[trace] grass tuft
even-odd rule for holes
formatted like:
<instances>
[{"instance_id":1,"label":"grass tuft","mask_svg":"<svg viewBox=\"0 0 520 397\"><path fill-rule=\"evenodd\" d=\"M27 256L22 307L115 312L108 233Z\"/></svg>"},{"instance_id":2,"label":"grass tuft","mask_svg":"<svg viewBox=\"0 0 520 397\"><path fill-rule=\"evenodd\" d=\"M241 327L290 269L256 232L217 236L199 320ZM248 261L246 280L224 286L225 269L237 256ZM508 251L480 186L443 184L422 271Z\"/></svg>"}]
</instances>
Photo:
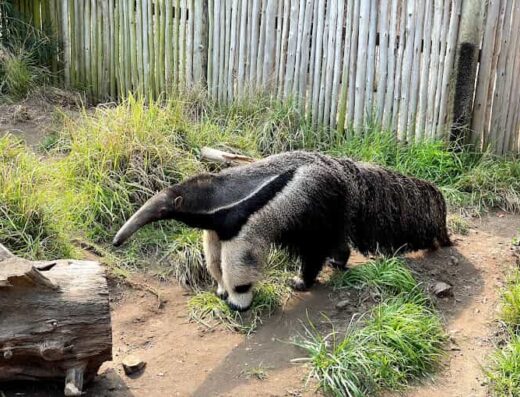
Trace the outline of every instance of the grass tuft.
<instances>
[{"instance_id":1,"label":"grass tuft","mask_svg":"<svg viewBox=\"0 0 520 397\"><path fill-rule=\"evenodd\" d=\"M272 249L269 255L265 270L264 279L257 283L254 289L254 298L250 309L244 313L240 313L230 310L226 303L219 298L212 292L199 292L189 300L188 305L191 319L210 328L222 323L227 328L248 334L255 331L258 326L262 323L262 319L270 316L287 301L291 294L291 290L288 285L288 281L292 273L298 266L285 252L276 249Z\"/></svg>"},{"instance_id":2,"label":"grass tuft","mask_svg":"<svg viewBox=\"0 0 520 397\"><path fill-rule=\"evenodd\" d=\"M308 353L312 368L311 375L318 379L323 390L332 395L358 397L378 394L383 390L400 390L410 383L432 374L443 356L443 344L446 339L440 318L410 272L405 266L403 260L398 258L381 258L353 268L347 272L335 273L329 281L335 290L348 288L373 289L380 295L381 301L365 314L352 320L343 337L339 337L336 331L324 336L313 326L305 329L305 335L294 342Z\"/></svg>"},{"instance_id":3,"label":"grass tuft","mask_svg":"<svg viewBox=\"0 0 520 397\"><path fill-rule=\"evenodd\" d=\"M415 297L411 302L405 294L389 299L376 306L365 316L352 323L343 338L339 340L338 335L334 332L324 337L314 329L307 328L303 339L295 343L308 352L312 368L311 375L318 379L324 391L336 396L353 396L357 397L375 395L384 390L399 390L409 384L431 374L443 356L442 346L446 338L439 318L426 302Z\"/></svg>"},{"instance_id":4,"label":"grass tuft","mask_svg":"<svg viewBox=\"0 0 520 397\"><path fill-rule=\"evenodd\" d=\"M198 322L210 328L214 327L221 324L227 328L236 331L247 334L253 333L262 322L264 317L268 317L273 314L276 309L282 306L284 299L287 299L290 293L288 288L277 283L262 281L255 286L254 291L254 298L250 309L244 313L240 313L232 310L227 306L226 302L217 297L215 293L206 291L197 293L189 300L188 305L191 320Z\"/></svg>"},{"instance_id":5,"label":"grass tuft","mask_svg":"<svg viewBox=\"0 0 520 397\"><path fill-rule=\"evenodd\" d=\"M493 396L501 397L502 396L520 396L520 336L514 335L508 344L503 348L496 351L491 357L491 366L486 370L486 374L489 380L489 384Z\"/></svg>"},{"instance_id":6,"label":"grass tuft","mask_svg":"<svg viewBox=\"0 0 520 397\"><path fill-rule=\"evenodd\" d=\"M507 285L502 294L502 320L514 331L520 330L520 271L516 271L508 278Z\"/></svg>"},{"instance_id":7,"label":"grass tuft","mask_svg":"<svg viewBox=\"0 0 520 397\"><path fill-rule=\"evenodd\" d=\"M449 214L447 218L447 225L450 232L455 234L464 235L468 235L470 227L469 222L463 217L457 214Z\"/></svg>"},{"instance_id":8,"label":"grass tuft","mask_svg":"<svg viewBox=\"0 0 520 397\"><path fill-rule=\"evenodd\" d=\"M352 268L347 271L339 271L334 273L329 282L335 290L354 288L359 289L374 288L383 298L402 294L410 294L417 289L417 284L412 274L405 266L403 259L397 258L380 258Z\"/></svg>"}]
</instances>

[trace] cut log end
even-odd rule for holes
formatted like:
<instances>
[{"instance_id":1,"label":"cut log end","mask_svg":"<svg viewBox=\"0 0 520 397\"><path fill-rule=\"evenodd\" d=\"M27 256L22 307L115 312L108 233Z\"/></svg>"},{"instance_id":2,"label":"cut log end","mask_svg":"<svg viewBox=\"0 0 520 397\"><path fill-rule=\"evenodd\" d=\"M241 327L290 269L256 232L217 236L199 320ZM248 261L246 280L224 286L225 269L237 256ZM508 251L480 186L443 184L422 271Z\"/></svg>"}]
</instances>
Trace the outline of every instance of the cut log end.
<instances>
[{"instance_id":1,"label":"cut log end","mask_svg":"<svg viewBox=\"0 0 520 397\"><path fill-rule=\"evenodd\" d=\"M103 269L99 263L90 261L60 260L53 262L33 262L14 256L0 244L0 343L0 381L51 380L65 379L65 396L78 396L82 394L83 385L94 377L102 363L112 359L112 338L108 287Z\"/></svg>"}]
</instances>

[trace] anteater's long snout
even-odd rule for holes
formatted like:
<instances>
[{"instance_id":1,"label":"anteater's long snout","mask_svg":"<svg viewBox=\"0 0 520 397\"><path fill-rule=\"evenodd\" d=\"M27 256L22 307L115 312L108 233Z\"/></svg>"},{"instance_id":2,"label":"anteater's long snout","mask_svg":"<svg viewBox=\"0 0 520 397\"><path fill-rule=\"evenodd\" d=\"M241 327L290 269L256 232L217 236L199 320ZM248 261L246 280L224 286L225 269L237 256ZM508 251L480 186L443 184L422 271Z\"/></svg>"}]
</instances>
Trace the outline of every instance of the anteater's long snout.
<instances>
[{"instance_id":1,"label":"anteater's long snout","mask_svg":"<svg viewBox=\"0 0 520 397\"><path fill-rule=\"evenodd\" d=\"M121 245L131 237L136 232L142 227L152 222L166 218L171 211L171 201L167 192L164 191L157 194L148 200L119 230L113 240L113 245L117 247Z\"/></svg>"}]
</instances>

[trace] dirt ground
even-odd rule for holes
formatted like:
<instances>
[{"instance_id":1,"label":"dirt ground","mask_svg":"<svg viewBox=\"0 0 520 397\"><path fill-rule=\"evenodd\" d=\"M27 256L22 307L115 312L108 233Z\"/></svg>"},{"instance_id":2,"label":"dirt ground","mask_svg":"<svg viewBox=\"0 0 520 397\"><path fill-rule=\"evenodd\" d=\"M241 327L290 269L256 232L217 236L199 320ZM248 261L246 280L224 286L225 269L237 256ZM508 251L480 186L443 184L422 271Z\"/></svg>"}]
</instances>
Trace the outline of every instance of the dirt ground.
<instances>
[{"instance_id":1,"label":"dirt ground","mask_svg":"<svg viewBox=\"0 0 520 397\"><path fill-rule=\"evenodd\" d=\"M337 322L343 319L345 323L364 308L350 305L340 310L335 308L339 297L322 283L309 292L295 294L284 307L264 322L254 334L249 337L218 328L210 329L189 321L187 305L188 293L172 283L162 283L143 275L138 279L159 291L162 302L160 308L155 295L111 282L111 296L114 360L101 366L98 377L87 387L86 396L96 397L227 396L303 396L320 395L313 380L307 382L309 367L296 359L305 357L305 353L287 342L299 333L310 319L316 324L324 323L322 312ZM453 296L436 300L451 338L443 367L431 381L411 388L403 394L407 397L478 397L487 395L481 368L498 338L498 294L513 260L510 248L511 240L520 227L520 217L501 213L494 213L488 216L470 219L471 227L468 236L453 236L455 246L433 252L421 252L408 255L406 261L417 277L428 289L441 280L453 286ZM46 112L35 112L27 121L6 113L5 109L15 112L14 106L0 108L0 135L13 127L34 146L46 132L39 126ZM62 396L62 385L36 383L0 384L0 397L22 396L33 397ZM135 354L146 362L146 368L136 376L127 377L122 370L121 361L127 354ZM351 261L354 265L366 261L359 255L354 255ZM253 373L265 375L265 380L258 379Z\"/></svg>"}]
</instances>

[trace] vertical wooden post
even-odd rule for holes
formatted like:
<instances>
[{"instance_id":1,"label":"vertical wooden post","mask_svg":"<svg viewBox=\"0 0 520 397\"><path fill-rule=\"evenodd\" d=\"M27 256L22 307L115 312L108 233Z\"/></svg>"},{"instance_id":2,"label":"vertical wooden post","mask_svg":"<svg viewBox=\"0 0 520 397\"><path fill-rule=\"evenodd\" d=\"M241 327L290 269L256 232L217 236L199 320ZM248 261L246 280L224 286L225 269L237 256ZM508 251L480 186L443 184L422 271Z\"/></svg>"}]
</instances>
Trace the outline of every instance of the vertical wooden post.
<instances>
[{"instance_id":1,"label":"vertical wooden post","mask_svg":"<svg viewBox=\"0 0 520 397\"><path fill-rule=\"evenodd\" d=\"M454 90L451 96L453 105L447 120L451 125L450 140L461 143L468 142L470 137L467 133L471 118L477 68L480 41L483 24L483 19L481 11L481 1L477 0L465 0L462 5L461 19L460 23L457 47L455 70L455 79Z\"/></svg>"},{"instance_id":2,"label":"vertical wooden post","mask_svg":"<svg viewBox=\"0 0 520 397\"><path fill-rule=\"evenodd\" d=\"M208 45L209 47L208 38L208 0L195 0L195 5L194 16L195 20L194 29L194 41L193 74L194 80L196 85L206 85L206 73L208 61Z\"/></svg>"}]
</instances>

